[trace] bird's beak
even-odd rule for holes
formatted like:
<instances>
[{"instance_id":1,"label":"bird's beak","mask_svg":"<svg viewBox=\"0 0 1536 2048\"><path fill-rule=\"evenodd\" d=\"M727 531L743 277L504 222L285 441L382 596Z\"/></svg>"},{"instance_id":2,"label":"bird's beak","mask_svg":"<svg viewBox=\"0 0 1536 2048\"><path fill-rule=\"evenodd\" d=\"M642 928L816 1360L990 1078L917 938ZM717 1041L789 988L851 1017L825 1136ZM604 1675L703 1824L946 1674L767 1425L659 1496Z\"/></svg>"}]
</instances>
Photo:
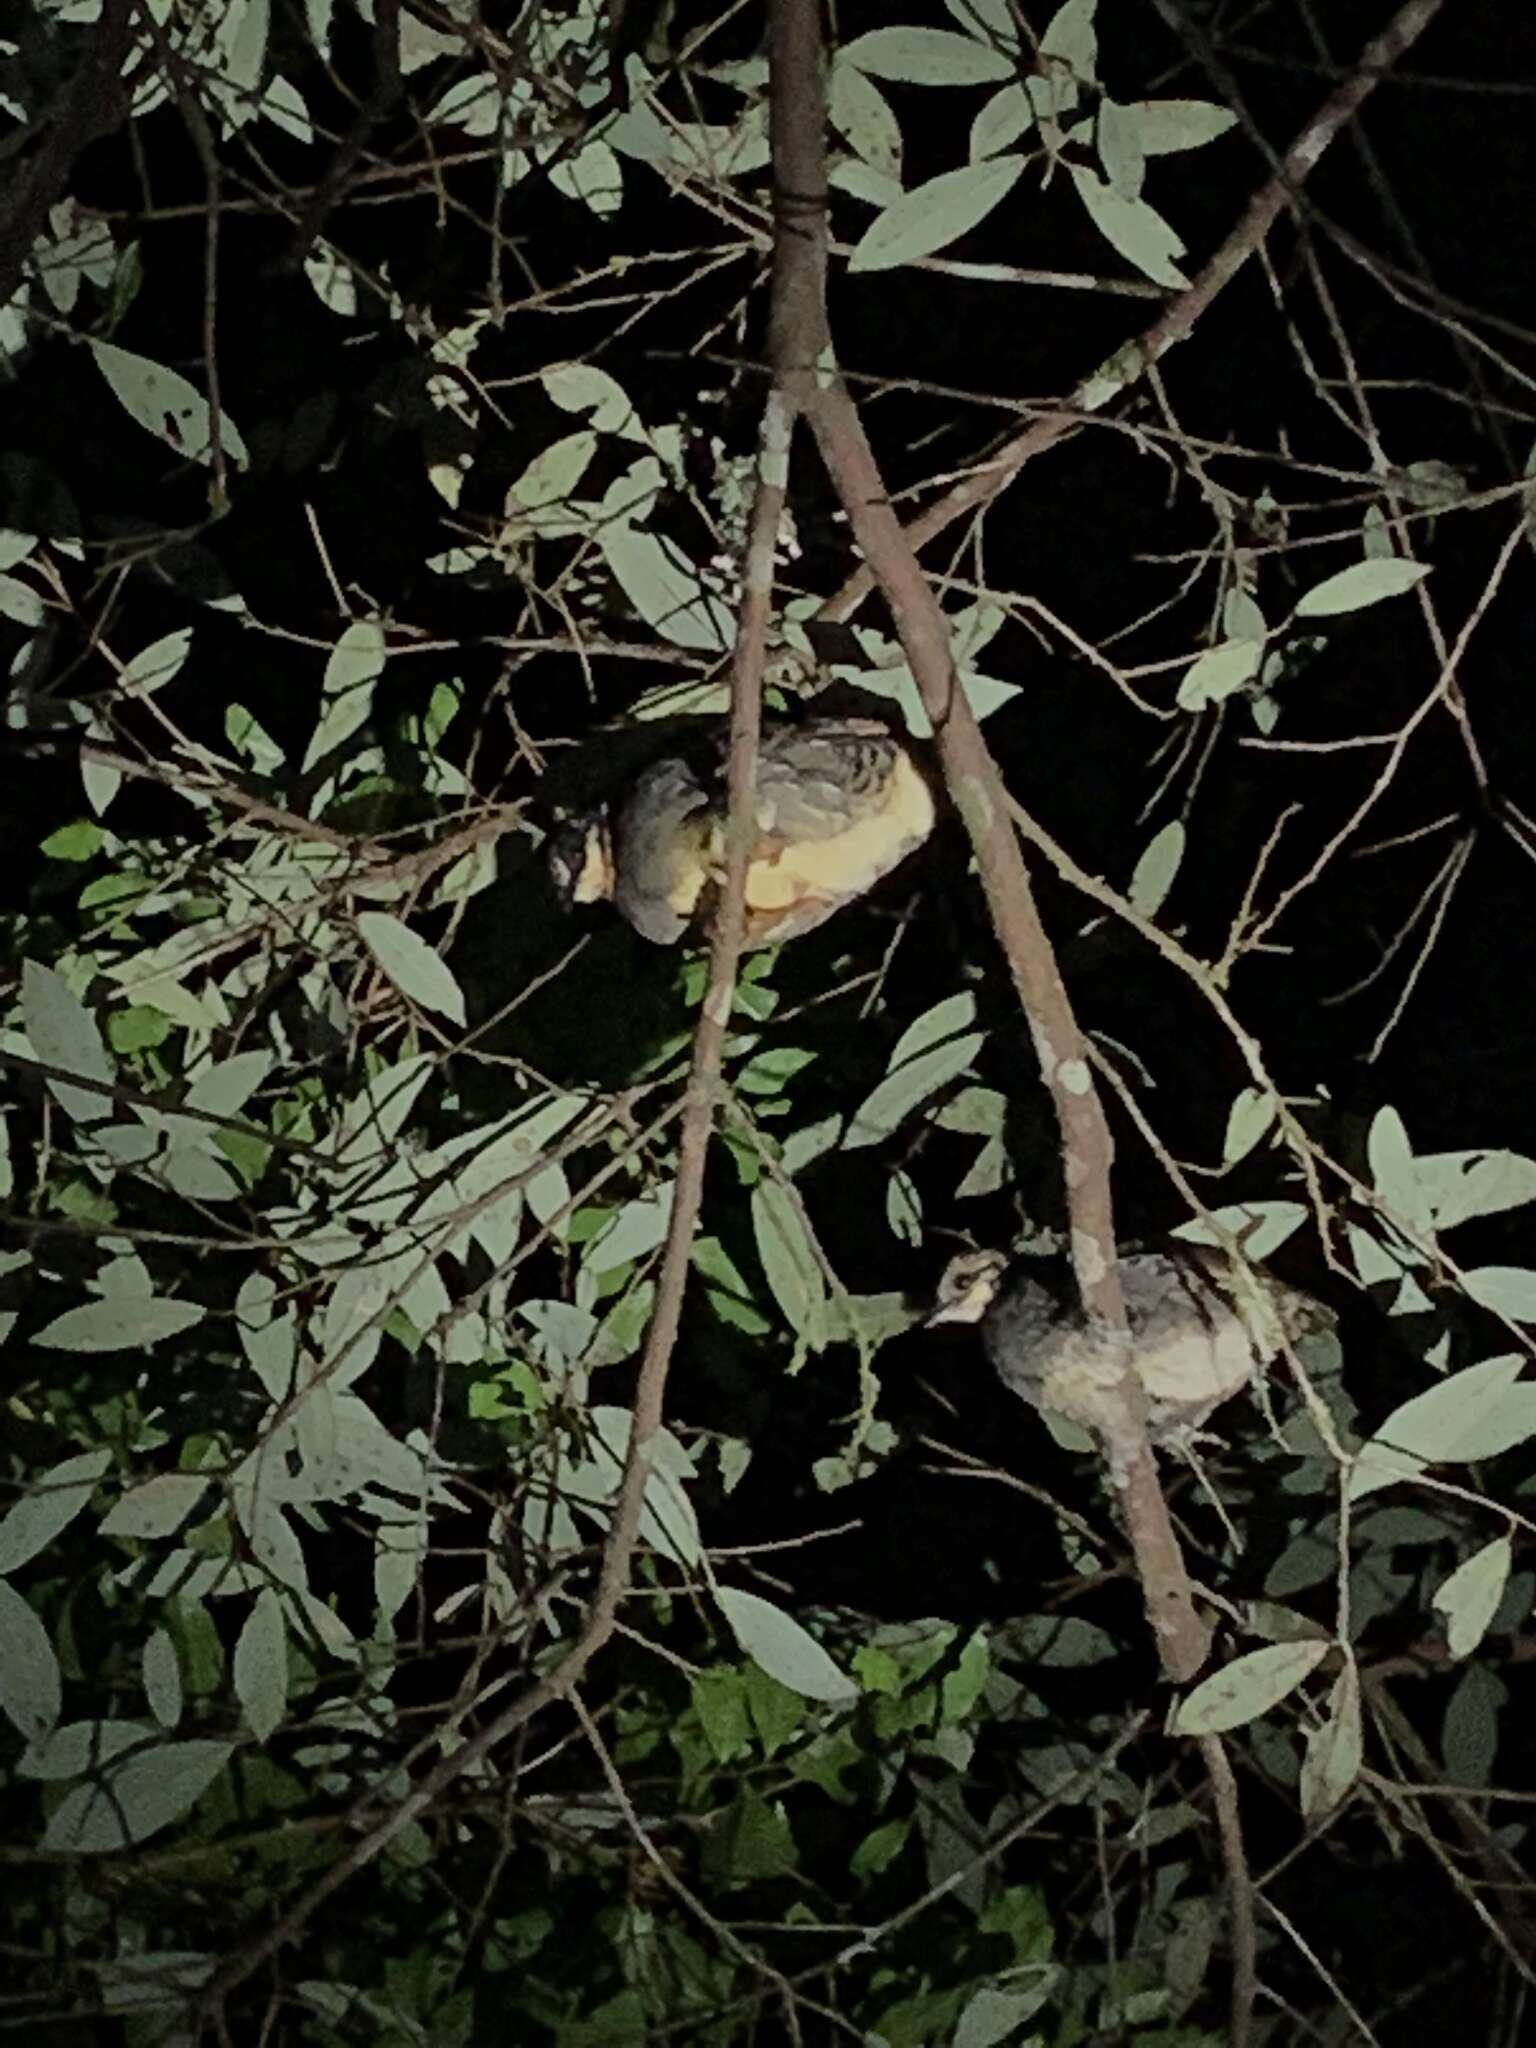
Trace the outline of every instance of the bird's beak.
<instances>
[{"instance_id":1,"label":"bird's beak","mask_svg":"<svg viewBox=\"0 0 1536 2048\"><path fill-rule=\"evenodd\" d=\"M923 1318L922 1327L931 1328L946 1324L973 1324L980 1321L990 1301L992 1290L978 1284L953 1300L940 1303Z\"/></svg>"}]
</instances>

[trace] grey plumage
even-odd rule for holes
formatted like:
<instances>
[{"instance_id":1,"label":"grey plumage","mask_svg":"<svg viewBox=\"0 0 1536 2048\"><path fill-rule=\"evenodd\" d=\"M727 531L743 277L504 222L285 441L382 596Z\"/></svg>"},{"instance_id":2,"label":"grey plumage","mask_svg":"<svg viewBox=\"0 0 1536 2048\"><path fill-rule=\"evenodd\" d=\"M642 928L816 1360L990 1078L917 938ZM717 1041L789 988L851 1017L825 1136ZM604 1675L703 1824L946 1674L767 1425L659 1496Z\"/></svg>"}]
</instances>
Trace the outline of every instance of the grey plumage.
<instances>
[{"instance_id":1,"label":"grey plumage","mask_svg":"<svg viewBox=\"0 0 1536 2048\"><path fill-rule=\"evenodd\" d=\"M748 863L744 935L747 947L777 944L811 930L873 885L929 835L935 816L932 794L899 738L876 721L823 719L765 730L759 749L755 794L755 837ZM704 755L680 754L658 760L637 777L623 798L564 829L551 845L551 866L563 894L576 903L608 898L635 930L657 944L674 944L707 918L723 873L726 800L723 751L715 746Z\"/></svg>"},{"instance_id":2,"label":"grey plumage","mask_svg":"<svg viewBox=\"0 0 1536 2048\"><path fill-rule=\"evenodd\" d=\"M1327 1312L1305 1295L1211 1253L1173 1256L1161 1253L1133 1254L1121 1260L1119 1270L1134 1366L1145 1392L1149 1431L1155 1443L1186 1443L1220 1405L1243 1388L1279 1353L1286 1338L1326 1320ZM953 1259L942 1280L931 1322L978 1322L985 1351L1005 1384L1027 1401L1101 1435L1115 1415L1122 1351L1103 1328L1090 1323L1075 1300L1065 1302L1021 1266L996 1253L976 1253Z\"/></svg>"}]
</instances>

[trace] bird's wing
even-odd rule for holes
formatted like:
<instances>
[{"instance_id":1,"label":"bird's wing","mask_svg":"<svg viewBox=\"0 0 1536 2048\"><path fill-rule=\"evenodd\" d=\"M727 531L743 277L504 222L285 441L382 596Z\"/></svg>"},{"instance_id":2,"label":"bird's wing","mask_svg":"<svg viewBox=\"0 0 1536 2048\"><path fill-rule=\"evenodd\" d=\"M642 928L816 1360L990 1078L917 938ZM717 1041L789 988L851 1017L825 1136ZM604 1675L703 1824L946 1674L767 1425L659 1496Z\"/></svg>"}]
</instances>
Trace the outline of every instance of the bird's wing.
<instances>
[{"instance_id":1,"label":"bird's wing","mask_svg":"<svg viewBox=\"0 0 1536 2048\"><path fill-rule=\"evenodd\" d=\"M881 726L824 721L818 725L773 733L765 742L759 760L756 801L758 836L749 865L747 895L749 922L778 920L772 936L787 937L808 929L871 887L929 835L935 817L932 793L903 746Z\"/></svg>"},{"instance_id":2,"label":"bird's wing","mask_svg":"<svg viewBox=\"0 0 1536 2048\"><path fill-rule=\"evenodd\" d=\"M707 790L690 765L680 757L669 757L652 765L639 777L613 823L614 900L622 915L644 936L660 944L676 943L683 936L709 878L712 828Z\"/></svg>"},{"instance_id":3,"label":"bird's wing","mask_svg":"<svg viewBox=\"0 0 1536 2048\"><path fill-rule=\"evenodd\" d=\"M1251 1380L1257 1365L1273 1354L1256 1343L1249 1325L1203 1263L1147 1253L1122 1260L1121 1277L1138 1372L1146 1390L1153 1430L1184 1424L1192 1428Z\"/></svg>"}]
</instances>

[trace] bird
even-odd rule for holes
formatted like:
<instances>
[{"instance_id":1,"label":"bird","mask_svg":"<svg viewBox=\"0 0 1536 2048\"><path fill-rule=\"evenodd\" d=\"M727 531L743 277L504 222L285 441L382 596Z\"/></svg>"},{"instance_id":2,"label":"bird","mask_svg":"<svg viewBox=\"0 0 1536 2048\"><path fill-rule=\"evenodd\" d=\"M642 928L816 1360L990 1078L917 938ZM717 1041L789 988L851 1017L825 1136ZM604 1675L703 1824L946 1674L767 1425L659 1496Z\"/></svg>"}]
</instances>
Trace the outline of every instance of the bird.
<instances>
[{"instance_id":1,"label":"bird","mask_svg":"<svg viewBox=\"0 0 1536 2048\"><path fill-rule=\"evenodd\" d=\"M935 821L934 793L906 747L894 733L874 719L826 718L766 730L759 747L755 783L755 834L748 861L743 944L748 948L775 946L810 931L869 889L927 838ZM567 904L609 900L642 938L670 946L708 923L725 873L726 749L719 737L704 755L670 754L645 768L619 800L572 818L552 837L549 858L557 892Z\"/></svg>"},{"instance_id":2,"label":"bird","mask_svg":"<svg viewBox=\"0 0 1536 2048\"><path fill-rule=\"evenodd\" d=\"M1258 1376L1291 1338L1331 1324L1331 1312L1311 1297L1214 1253L1191 1250L1186 1253L1138 1252L1120 1259L1119 1276L1130 1338L1130 1357L1146 1396L1148 1432L1153 1444L1187 1450L1214 1411ZM927 1324L979 1324L984 1349L1003 1382L1021 1398L1102 1437L1110 1433L1119 1407L1117 1388L1123 1353L1109 1331L1003 1251L987 1250L959 1254L945 1267Z\"/></svg>"}]
</instances>

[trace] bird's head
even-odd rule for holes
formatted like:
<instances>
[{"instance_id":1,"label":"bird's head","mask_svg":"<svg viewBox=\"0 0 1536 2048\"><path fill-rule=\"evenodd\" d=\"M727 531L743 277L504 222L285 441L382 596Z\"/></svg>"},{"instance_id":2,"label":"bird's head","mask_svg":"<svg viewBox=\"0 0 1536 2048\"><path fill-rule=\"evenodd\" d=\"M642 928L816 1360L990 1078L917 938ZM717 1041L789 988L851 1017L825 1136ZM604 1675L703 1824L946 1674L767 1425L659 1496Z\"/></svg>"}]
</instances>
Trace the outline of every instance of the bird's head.
<instances>
[{"instance_id":1,"label":"bird's head","mask_svg":"<svg viewBox=\"0 0 1536 2048\"><path fill-rule=\"evenodd\" d=\"M1010 1263L1009 1255L996 1249L957 1254L947 1265L937 1285L933 1307L925 1319L927 1327L948 1323L974 1324L981 1320L997 1296Z\"/></svg>"},{"instance_id":2,"label":"bird's head","mask_svg":"<svg viewBox=\"0 0 1536 2048\"><path fill-rule=\"evenodd\" d=\"M555 890L564 907L609 899L613 894L615 875L606 809L601 808L572 816L555 827L548 842L548 864Z\"/></svg>"}]
</instances>

